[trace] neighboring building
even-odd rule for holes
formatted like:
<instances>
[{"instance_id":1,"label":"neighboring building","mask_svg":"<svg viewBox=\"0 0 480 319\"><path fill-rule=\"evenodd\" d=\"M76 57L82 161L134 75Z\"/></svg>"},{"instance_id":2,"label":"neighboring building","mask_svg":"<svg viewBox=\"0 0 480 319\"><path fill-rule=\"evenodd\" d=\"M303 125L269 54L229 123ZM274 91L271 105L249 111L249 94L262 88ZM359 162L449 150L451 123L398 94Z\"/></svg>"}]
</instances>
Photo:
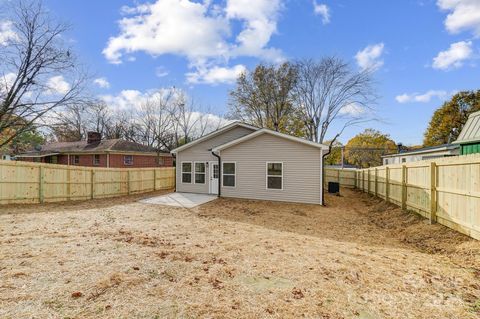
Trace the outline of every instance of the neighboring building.
<instances>
[{"instance_id":1,"label":"neighboring building","mask_svg":"<svg viewBox=\"0 0 480 319\"><path fill-rule=\"evenodd\" d=\"M110 139L102 140L100 134L95 132L89 132L87 140L75 142L60 142L50 143L37 148L35 150L15 156L16 160L26 161L70 165L119 168L142 167L169 167L173 166L173 157L168 153L158 152L153 148L141 144L118 139Z\"/></svg>"},{"instance_id":2,"label":"neighboring building","mask_svg":"<svg viewBox=\"0 0 480 319\"><path fill-rule=\"evenodd\" d=\"M234 122L218 130L178 148L171 152L176 155L177 170L176 187L177 192L187 192L209 194L215 194L225 197L296 202L321 204L323 199L322 188L322 166L323 156L328 150L327 146L267 129L261 129L239 122Z\"/></svg>"},{"instance_id":3,"label":"neighboring building","mask_svg":"<svg viewBox=\"0 0 480 319\"><path fill-rule=\"evenodd\" d=\"M471 154L480 153L480 111L472 113L463 127L462 130L454 144L460 146L460 155L466 155Z\"/></svg>"},{"instance_id":4,"label":"neighboring building","mask_svg":"<svg viewBox=\"0 0 480 319\"><path fill-rule=\"evenodd\" d=\"M421 148L409 151L405 151L398 153L394 154L390 154L382 156L383 165L395 164L399 164L418 161L425 160L429 160L437 158L441 158L445 157L456 156L460 154L460 146L453 144L445 144L437 146Z\"/></svg>"},{"instance_id":5,"label":"neighboring building","mask_svg":"<svg viewBox=\"0 0 480 319\"><path fill-rule=\"evenodd\" d=\"M11 155L7 154L4 154L0 153L0 159L3 160L10 160L12 159Z\"/></svg>"}]
</instances>

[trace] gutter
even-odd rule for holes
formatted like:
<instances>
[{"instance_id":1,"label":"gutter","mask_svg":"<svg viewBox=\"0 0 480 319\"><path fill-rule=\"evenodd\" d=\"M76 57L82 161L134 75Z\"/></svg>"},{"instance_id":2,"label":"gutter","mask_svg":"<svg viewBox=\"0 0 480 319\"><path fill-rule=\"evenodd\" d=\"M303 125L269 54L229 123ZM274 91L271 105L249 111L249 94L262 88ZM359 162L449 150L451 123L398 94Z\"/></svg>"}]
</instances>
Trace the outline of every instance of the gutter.
<instances>
[{"instance_id":1,"label":"gutter","mask_svg":"<svg viewBox=\"0 0 480 319\"><path fill-rule=\"evenodd\" d=\"M221 195L221 165L221 159L220 155L218 155L213 151L212 150L212 155L216 157L218 160L219 170L218 187L218 195L216 196L220 197Z\"/></svg>"}]
</instances>

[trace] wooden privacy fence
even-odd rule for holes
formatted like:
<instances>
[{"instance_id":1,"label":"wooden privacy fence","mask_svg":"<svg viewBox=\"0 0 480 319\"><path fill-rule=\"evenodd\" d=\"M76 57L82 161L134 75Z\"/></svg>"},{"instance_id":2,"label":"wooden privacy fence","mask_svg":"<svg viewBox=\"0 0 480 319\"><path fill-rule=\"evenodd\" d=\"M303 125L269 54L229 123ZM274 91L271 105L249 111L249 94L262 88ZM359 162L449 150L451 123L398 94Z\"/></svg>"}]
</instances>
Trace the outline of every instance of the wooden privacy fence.
<instances>
[{"instance_id":1,"label":"wooden privacy fence","mask_svg":"<svg viewBox=\"0 0 480 319\"><path fill-rule=\"evenodd\" d=\"M80 200L111 197L141 193L164 189L171 189L175 187L175 168L171 167L163 168L135 168L130 169L108 168L97 168L74 166L8 161L0 161L0 204L57 202L61 201Z\"/></svg>"},{"instance_id":2,"label":"wooden privacy fence","mask_svg":"<svg viewBox=\"0 0 480 319\"><path fill-rule=\"evenodd\" d=\"M370 194L380 197L405 209L414 211L427 218L432 222L437 222L476 239L480 239L480 154L437 159L430 161L413 162L400 165L390 165L360 170L356 171L356 187Z\"/></svg>"},{"instance_id":3,"label":"wooden privacy fence","mask_svg":"<svg viewBox=\"0 0 480 319\"><path fill-rule=\"evenodd\" d=\"M330 168L325 168L324 171L325 181L325 185L328 185L328 182L338 182L341 186L350 188L354 188L355 187L356 175L356 169L350 169Z\"/></svg>"}]
</instances>

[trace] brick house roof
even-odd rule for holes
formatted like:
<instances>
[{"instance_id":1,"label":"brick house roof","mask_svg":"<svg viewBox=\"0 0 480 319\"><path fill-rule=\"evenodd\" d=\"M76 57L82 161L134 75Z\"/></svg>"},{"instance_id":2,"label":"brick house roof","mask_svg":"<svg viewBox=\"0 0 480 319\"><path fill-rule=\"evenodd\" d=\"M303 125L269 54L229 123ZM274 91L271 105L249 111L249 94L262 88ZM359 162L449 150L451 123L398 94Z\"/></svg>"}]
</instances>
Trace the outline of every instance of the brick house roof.
<instances>
[{"instance_id":1,"label":"brick house roof","mask_svg":"<svg viewBox=\"0 0 480 319\"><path fill-rule=\"evenodd\" d=\"M158 153L155 148L147 146L141 144L120 139L106 139L98 142L88 143L86 140L74 142L55 142L42 145L40 149L36 149L19 155L16 157L45 156L66 153L104 153L127 152L152 153ZM166 152L159 152L164 155L170 155Z\"/></svg>"}]
</instances>

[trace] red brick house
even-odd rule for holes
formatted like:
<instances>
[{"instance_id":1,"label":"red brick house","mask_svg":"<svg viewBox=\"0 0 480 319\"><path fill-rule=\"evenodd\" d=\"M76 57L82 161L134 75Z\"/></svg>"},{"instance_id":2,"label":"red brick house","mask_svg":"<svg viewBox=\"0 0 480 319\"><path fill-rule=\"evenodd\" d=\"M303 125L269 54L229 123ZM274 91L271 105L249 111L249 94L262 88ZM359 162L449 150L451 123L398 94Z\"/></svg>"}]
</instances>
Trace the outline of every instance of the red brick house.
<instances>
[{"instance_id":1,"label":"red brick house","mask_svg":"<svg viewBox=\"0 0 480 319\"><path fill-rule=\"evenodd\" d=\"M95 167L130 168L155 167L169 167L173 166L173 157L168 153L162 152L158 152L153 148L141 144L119 139L108 139L102 140L100 134L95 132L89 132L87 140L74 142L57 142L46 144L31 151L16 156L16 160L34 162Z\"/></svg>"}]
</instances>

